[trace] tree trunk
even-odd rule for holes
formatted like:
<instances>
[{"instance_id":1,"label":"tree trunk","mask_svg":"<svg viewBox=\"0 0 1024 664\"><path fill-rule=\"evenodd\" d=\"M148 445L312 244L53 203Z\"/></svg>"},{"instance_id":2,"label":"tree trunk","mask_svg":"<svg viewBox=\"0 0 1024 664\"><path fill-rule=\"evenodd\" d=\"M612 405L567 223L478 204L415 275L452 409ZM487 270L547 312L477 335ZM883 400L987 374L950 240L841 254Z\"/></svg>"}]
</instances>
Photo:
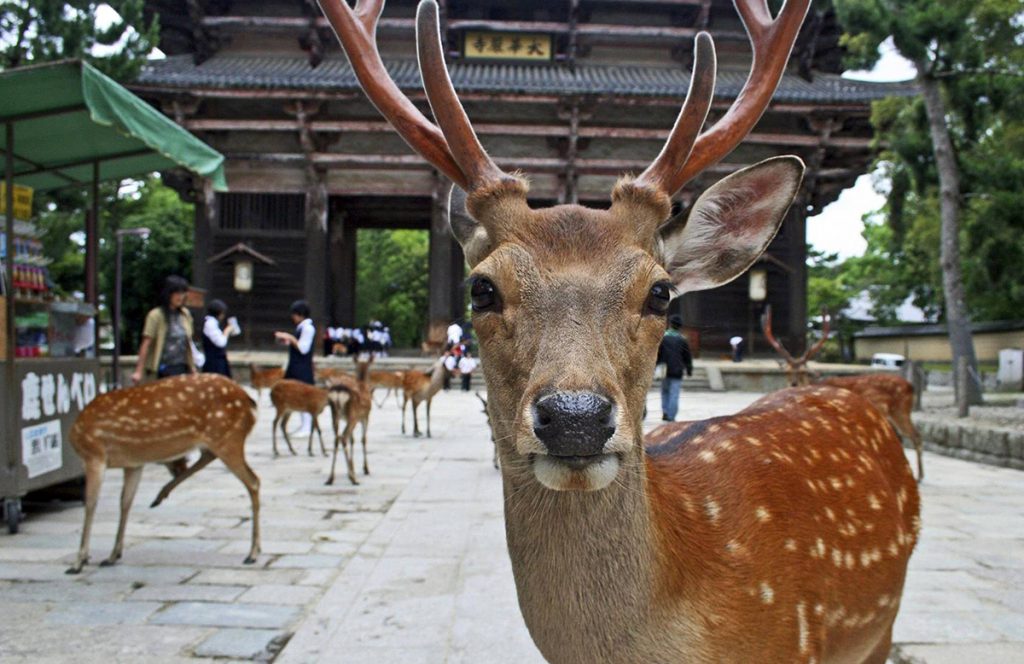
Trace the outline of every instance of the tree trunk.
<instances>
[{"instance_id":1,"label":"tree trunk","mask_svg":"<svg viewBox=\"0 0 1024 664\"><path fill-rule=\"evenodd\" d=\"M946 121L946 108L938 80L927 76L927 64L918 60L915 64L918 73L917 78L925 103L940 185L941 247L940 261L942 270L946 317L954 372L959 370L961 358L965 358L972 375L963 383L967 385L966 394L957 393L957 402L975 405L982 403L981 391L977 376L977 363L965 299L959 243L960 187L959 171ZM954 384L961 385L960 381L955 379Z\"/></svg>"}]
</instances>

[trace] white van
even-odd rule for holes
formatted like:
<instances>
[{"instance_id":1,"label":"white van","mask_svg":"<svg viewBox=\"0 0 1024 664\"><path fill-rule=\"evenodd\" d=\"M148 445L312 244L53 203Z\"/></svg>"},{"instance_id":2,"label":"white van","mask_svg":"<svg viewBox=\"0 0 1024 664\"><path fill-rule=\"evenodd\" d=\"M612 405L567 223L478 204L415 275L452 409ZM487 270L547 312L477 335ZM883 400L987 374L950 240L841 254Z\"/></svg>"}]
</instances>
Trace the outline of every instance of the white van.
<instances>
[{"instance_id":1,"label":"white van","mask_svg":"<svg viewBox=\"0 0 1024 664\"><path fill-rule=\"evenodd\" d=\"M872 356L871 365L874 368L889 369L896 369L900 368L904 365L906 358L902 355L891 353L876 353Z\"/></svg>"}]
</instances>

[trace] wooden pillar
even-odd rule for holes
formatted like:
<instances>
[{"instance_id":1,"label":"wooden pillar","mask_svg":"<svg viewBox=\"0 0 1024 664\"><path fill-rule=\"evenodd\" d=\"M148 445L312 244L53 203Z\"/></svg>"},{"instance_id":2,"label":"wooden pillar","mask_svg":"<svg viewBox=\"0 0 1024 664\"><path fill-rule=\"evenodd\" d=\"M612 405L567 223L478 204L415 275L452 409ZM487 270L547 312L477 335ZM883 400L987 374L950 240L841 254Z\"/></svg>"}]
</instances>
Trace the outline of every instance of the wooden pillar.
<instances>
[{"instance_id":1,"label":"wooden pillar","mask_svg":"<svg viewBox=\"0 0 1024 664\"><path fill-rule=\"evenodd\" d=\"M194 247L192 273L192 281L196 287L204 289L208 292L212 292L213 286L213 266L208 263L209 258L214 254L213 247L213 237L219 221L219 200L210 179L204 179L199 180L198 195L194 210Z\"/></svg>"},{"instance_id":2,"label":"wooden pillar","mask_svg":"<svg viewBox=\"0 0 1024 664\"><path fill-rule=\"evenodd\" d=\"M454 320L463 317L462 304L462 285L464 270L464 260L461 249L451 234L447 207L451 182L438 175L438 184L435 189L431 204L431 217L429 247L429 286L427 339L433 341L443 341L446 328Z\"/></svg>"},{"instance_id":3,"label":"wooden pillar","mask_svg":"<svg viewBox=\"0 0 1024 664\"><path fill-rule=\"evenodd\" d=\"M344 212L339 210L332 214L328 246L330 273L329 295L330 299L330 319L334 326L354 327L356 323L356 225Z\"/></svg>"},{"instance_id":4,"label":"wooden pillar","mask_svg":"<svg viewBox=\"0 0 1024 664\"><path fill-rule=\"evenodd\" d=\"M309 166L307 170L305 209L306 257L303 287L304 295L311 309L313 321L319 328L323 326L328 307L326 287L327 273L327 222L328 198L325 171Z\"/></svg>"}]
</instances>

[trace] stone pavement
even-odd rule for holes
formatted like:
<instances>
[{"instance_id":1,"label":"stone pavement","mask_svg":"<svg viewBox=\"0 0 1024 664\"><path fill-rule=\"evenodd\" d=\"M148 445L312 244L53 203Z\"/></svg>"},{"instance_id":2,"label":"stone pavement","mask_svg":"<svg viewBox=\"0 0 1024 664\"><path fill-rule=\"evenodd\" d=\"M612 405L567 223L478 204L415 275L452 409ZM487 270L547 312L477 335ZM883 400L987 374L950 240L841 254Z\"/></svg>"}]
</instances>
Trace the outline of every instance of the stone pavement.
<instances>
[{"instance_id":1,"label":"stone pavement","mask_svg":"<svg viewBox=\"0 0 1024 664\"><path fill-rule=\"evenodd\" d=\"M541 662L519 616L503 534L501 489L480 404L470 393L450 392L435 399L432 440L400 436L398 411L393 400L373 412L370 434L370 476L353 488L342 475L333 488L323 486L330 460L302 455L270 458L270 412L266 397L257 430L247 446L251 464L262 479L263 554L256 566L241 566L249 537L248 504L240 483L217 463L188 481L157 509L146 507L168 475L161 467L147 469L129 524L123 562L109 569L91 565L77 578L62 574L76 549L82 514L81 504L34 505L18 536L0 535L0 595L5 622L0 632L0 662L243 660L276 658L281 662ZM914 557L895 634L897 662L972 662L1024 662L1024 473L927 454L923 537ZM94 529L92 560L105 558L115 532L120 473L108 470ZM684 393L680 418L691 419L736 411L759 395L742 393ZM650 413L658 414L657 396L650 394Z\"/></svg>"}]
</instances>

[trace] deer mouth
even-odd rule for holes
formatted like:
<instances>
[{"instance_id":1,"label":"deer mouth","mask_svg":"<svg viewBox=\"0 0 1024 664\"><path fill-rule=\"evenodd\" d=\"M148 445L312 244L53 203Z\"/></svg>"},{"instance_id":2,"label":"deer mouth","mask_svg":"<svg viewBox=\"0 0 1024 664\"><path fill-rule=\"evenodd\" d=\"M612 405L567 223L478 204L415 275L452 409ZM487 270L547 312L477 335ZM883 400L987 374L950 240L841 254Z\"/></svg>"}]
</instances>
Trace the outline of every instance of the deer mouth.
<instances>
[{"instance_id":1,"label":"deer mouth","mask_svg":"<svg viewBox=\"0 0 1024 664\"><path fill-rule=\"evenodd\" d=\"M546 488L557 491L597 491L605 488L613 482L617 476L622 462L621 455L615 452L591 455L558 456L547 454L534 454L530 456L535 477Z\"/></svg>"}]
</instances>

